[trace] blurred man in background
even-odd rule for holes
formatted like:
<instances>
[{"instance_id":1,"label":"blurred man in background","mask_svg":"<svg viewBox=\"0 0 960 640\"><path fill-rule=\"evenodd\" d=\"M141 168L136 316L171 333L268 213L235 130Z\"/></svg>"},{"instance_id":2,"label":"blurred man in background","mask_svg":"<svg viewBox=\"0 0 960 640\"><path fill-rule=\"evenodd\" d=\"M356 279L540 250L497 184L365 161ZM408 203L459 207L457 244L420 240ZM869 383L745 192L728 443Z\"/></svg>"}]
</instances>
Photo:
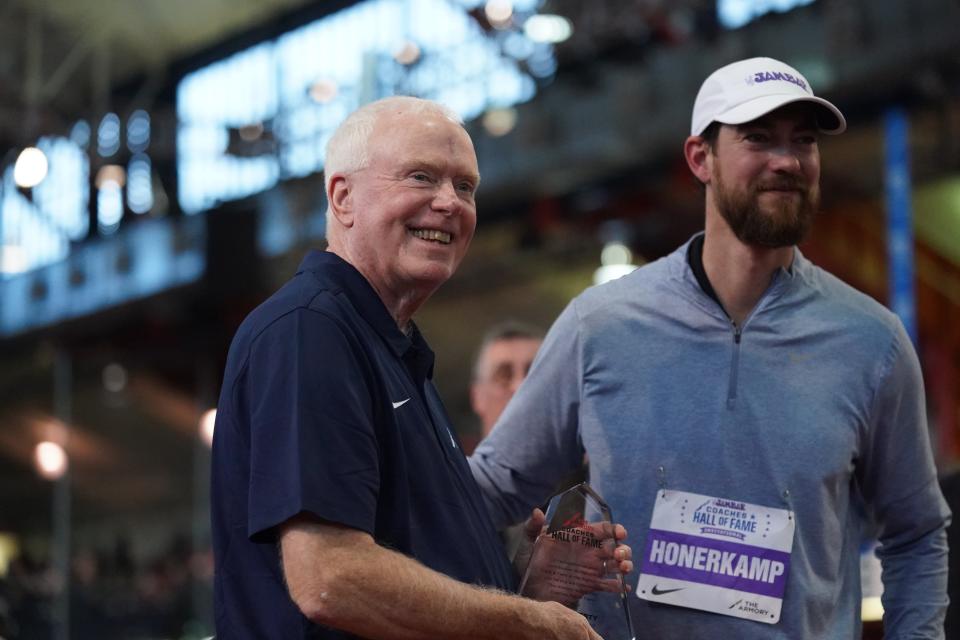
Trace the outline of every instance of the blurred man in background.
<instances>
[{"instance_id":1,"label":"blurred man in background","mask_svg":"<svg viewBox=\"0 0 960 640\"><path fill-rule=\"evenodd\" d=\"M507 321L491 327L483 337L474 362L470 392L471 407L481 422L481 439L488 435L505 407L527 375L544 335L534 327L513 321Z\"/></svg>"},{"instance_id":2,"label":"blurred man in background","mask_svg":"<svg viewBox=\"0 0 960 640\"><path fill-rule=\"evenodd\" d=\"M470 391L471 406L481 423L481 439L488 436L500 415L527 375L543 338L543 333L534 327L514 321L506 321L493 326L485 333L475 356ZM502 529L500 533L508 558L513 559L526 536L525 523L520 522ZM465 452L468 456L474 448L470 447Z\"/></svg>"},{"instance_id":3,"label":"blurred man in background","mask_svg":"<svg viewBox=\"0 0 960 640\"><path fill-rule=\"evenodd\" d=\"M308 253L295 277L245 319L231 345L219 404L213 451L212 511L217 637L231 639L364 638L598 638L582 616L558 604L537 602L509 595L517 580L500 544L432 381L433 354L412 320L413 314L458 267L475 232L478 167L472 142L455 115L430 101L398 96L372 103L352 114L333 134L327 149L328 250ZM629 571L629 548L619 547L620 568Z\"/></svg>"},{"instance_id":4,"label":"blurred man in background","mask_svg":"<svg viewBox=\"0 0 960 640\"><path fill-rule=\"evenodd\" d=\"M820 171L819 134L840 134L847 126L837 107L814 95L804 76L771 58L752 58L716 70L700 87L684 152L688 167L704 188L705 231L668 256L575 298L549 331L531 373L471 462L499 527L518 519L588 454L592 483L645 549L632 614L649 637L664 640L698 638L854 638L860 635L860 579L861 503L877 528L884 579L885 637L942 639L947 575L945 529L950 515L939 490L927 430L923 385L917 356L900 320L882 306L814 265L797 250L819 206Z\"/></svg>"}]
</instances>

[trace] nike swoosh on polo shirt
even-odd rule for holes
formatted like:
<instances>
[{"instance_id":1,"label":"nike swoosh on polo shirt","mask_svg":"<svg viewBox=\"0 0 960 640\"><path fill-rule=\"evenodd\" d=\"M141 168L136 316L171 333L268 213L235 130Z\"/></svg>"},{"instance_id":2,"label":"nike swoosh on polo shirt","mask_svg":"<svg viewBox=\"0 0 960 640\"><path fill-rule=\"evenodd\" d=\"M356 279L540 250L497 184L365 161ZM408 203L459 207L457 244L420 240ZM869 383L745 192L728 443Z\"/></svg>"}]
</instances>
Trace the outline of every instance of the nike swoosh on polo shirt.
<instances>
[{"instance_id":1,"label":"nike swoosh on polo shirt","mask_svg":"<svg viewBox=\"0 0 960 640\"><path fill-rule=\"evenodd\" d=\"M406 398L406 399L392 403L393 408L396 409L408 402L411 398Z\"/></svg>"}]
</instances>

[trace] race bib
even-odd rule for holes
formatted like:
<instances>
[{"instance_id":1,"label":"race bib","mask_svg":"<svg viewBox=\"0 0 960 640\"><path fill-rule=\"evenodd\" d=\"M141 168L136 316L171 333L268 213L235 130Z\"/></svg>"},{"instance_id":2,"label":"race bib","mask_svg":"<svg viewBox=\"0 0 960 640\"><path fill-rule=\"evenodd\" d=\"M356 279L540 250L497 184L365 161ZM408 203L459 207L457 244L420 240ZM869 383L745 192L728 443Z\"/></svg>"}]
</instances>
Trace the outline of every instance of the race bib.
<instances>
[{"instance_id":1,"label":"race bib","mask_svg":"<svg viewBox=\"0 0 960 640\"><path fill-rule=\"evenodd\" d=\"M792 512L738 501L685 492L662 490L658 493L642 559L642 568L636 591L638 597L646 600L697 609L772 624L779 620L789 567L795 524Z\"/></svg>"}]
</instances>

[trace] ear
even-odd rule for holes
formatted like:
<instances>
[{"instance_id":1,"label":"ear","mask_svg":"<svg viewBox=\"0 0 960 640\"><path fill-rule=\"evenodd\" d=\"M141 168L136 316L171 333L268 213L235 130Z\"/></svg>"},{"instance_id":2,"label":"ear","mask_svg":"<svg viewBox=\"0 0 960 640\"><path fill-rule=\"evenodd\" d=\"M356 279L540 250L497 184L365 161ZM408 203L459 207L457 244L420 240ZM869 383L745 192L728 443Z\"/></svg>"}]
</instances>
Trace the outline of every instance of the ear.
<instances>
[{"instance_id":1,"label":"ear","mask_svg":"<svg viewBox=\"0 0 960 640\"><path fill-rule=\"evenodd\" d=\"M342 174L334 174L331 178L327 187L327 197L330 211L340 224L344 227L352 227L354 220L354 216L352 198L352 190L347 177Z\"/></svg>"},{"instance_id":2,"label":"ear","mask_svg":"<svg viewBox=\"0 0 960 640\"><path fill-rule=\"evenodd\" d=\"M711 152L710 147L706 140L701 136L689 136L684 143L684 156L690 170L693 174L701 183L706 184L710 183L711 173L710 160Z\"/></svg>"}]
</instances>

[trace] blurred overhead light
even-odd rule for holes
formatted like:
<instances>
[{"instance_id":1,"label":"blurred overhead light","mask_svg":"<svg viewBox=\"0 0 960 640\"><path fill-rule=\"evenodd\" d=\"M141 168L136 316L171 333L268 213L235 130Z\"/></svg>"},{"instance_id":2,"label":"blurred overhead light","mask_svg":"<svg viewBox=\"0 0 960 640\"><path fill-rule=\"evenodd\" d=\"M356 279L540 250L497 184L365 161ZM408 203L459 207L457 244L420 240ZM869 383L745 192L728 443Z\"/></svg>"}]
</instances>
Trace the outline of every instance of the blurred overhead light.
<instances>
[{"instance_id":1,"label":"blurred overhead light","mask_svg":"<svg viewBox=\"0 0 960 640\"><path fill-rule=\"evenodd\" d=\"M407 66L413 64L420 58L421 50L419 46L413 41L407 40L396 52L394 55L394 59L400 64Z\"/></svg>"},{"instance_id":2,"label":"blurred overhead light","mask_svg":"<svg viewBox=\"0 0 960 640\"><path fill-rule=\"evenodd\" d=\"M526 60L526 65L532 75L539 78L547 78L553 75L557 69L557 64L555 59L551 53L539 51L536 52Z\"/></svg>"},{"instance_id":3,"label":"blurred overhead light","mask_svg":"<svg viewBox=\"0 0 960 640\"><path fill-rule=\"evenodd\" d=\"M637 265L627 264L614 264L612 265L604 265L598 268L594 274L594 284L597 285L617 279L632 272L637 269Z\"/></svg>"},{"instance_id":4,"label":"blurred overhead light","mask_svg":"<svg viewBox=\"0 0 960 640\"><path fill-rule=\"evenodd\" d=\"M121 391L126 387L128 378L127 373L124 367L117 363L110 363L103 369L102 376L103 384L106 390L113 393L117 393Z\"/></svg>"},{"instance_id":5,"label":"blurred overhead light","mask_svg":"<svg viewBox=\"0 0 960 640\"><path fill-rule=\"evenodd\" d=\"M45 154L39 149L35 147L27 147L21 151L16 161L14 169L14 179L17 185L23 188L32 188L39 184L46 177L48 170L48 162Z\"/></svg>"},{"instance_id":6,"label":"blurred overhead light","mask_svg":"<svg viewBox=\"0 0 960 640\"><path fill-rule=\"evenodd\" d=\"M111 186L122 188L126 181L126 171L122 166L114 164L109 164L101 167L97 174L95 181L96 187L100 189Z\"/></svg>"},{"instance_id":7,"label":"blurred overhead light","mask_svg":"<svg viewBox=\"0 0 960 640\"><path fill-rule=\"evenodd\" d=\"M150 116L144 109L138 109L131 114L127 121L127 144L130 151L136 153L145 151L149 145L150 139Z\"/></svg>"},{"instance_id":8,"label":"blurred overhead light","mask_svg":"<svg viewBox=\"0 0 960 640\"><path fill-rule=\"evenodd\" d=\"M238 131L240 138L247 142L255 141L263 135L264 129L263 124L259 122L242 126L241 126Z\"/></svg>"},{"instance_id":9,"label":"blurred overhead light","mask_svg":"<svg viewBox=\"0 0 960 640\"><path fill-rule=\"evenodd\" d=\"M59 444L49 441L42 441L36 447L34 453L34 463L39 474L44 478L48 480L56 480L63 476L67 468L67 457L65 451Z\"/></svg>"},{"instance_id":10,"label":"blurred overhead light","mask_svg":"<svg viewBox=\"0 0 960 640\"><path fill-rule=\"evenodd\" d=\"M497 33L496 42L491 42L485 9L489 0L367 0L234 54L184 76L177 85L177 192L183 212L190 215L266 190L281 182L318 172L323 166L325 143L342 116L342 108L324 112L304 108L314 81L343 79L345 65L367 70L358 87L341 87L347 102L366 101L368 93L393 92L441 97L467 122L479 117L489 105L505 106L530 101L539 86L528 66L507 54L499 41L518 31L521 19L538 10L544 0L516 0L503 6L510 11L510 29ZM233 148L235 127L257 119L280 122L287 126L266 127L272 143L258 154L238 154ZM531 46L516 40L512 51L528 56ZM428 67L406 74L401 63ZM376 38L357 37L375 27ZM326 100L332 95L324 90L312 98ZM496 18L497 1L489 5ZM332 44L337 54L324 54ZM333 105L345 98L338 93ZM437 65L428 64L436 53ZM420 48L419 57L408 55ZM228 145L223 146L225 128ZM406 46L410 40L419 46Z\"/></svg>"},{"instance_id":11,"label":"blurred overhead light","mask_svg":"<svg viewBox=\"0 0 960 640\"><path fill-rule=\"evenodd\" d=\"M8 244L0 245L0 273L7 274L12 274L21 273L27 270L28 262L28 257L27 252L21 245Z\"/></svg>"},{"instance_id":12,"label":"blurred overhead light","mask_svg":"<svg viewBox=\"0 0 960 640\"><path fill-rule=\"evenodd\" d=\"M566 17L550 14L537 14L528 18L524 24L524 32L533 42L557 44L570 38L573 32L573 25Z\"/></svg>"},{"instance_id":13,"label":"blurred overhead light","mask_svg":"<svg viewBox=\"0 0 960 640\"><path fill-rule=\"evenodd\" d=\"M633 256L630 248L620 241L612 241L606 243L601 252L601 266L594 273L594 284L601 284L621 277L628 274L637 269L637 265L631 264Z\"/></svg>"},{"instance_id":14,"label":"blurred overhead light","mask_svg":"<svg viewBox=\"0 0 960 640\"><path fill-rule=\"evenodd\" d=\"M601 265L617 265L630 264L632 261L632 252L625 244L618 242L612 242L605 245L601 253Z\"/></svg>"},{"instance_id":15,"label":"blurred overhead light","mask_svg":"<svg viewBox=\"0 0 960 640\"><path fill-rule=\"evenodd\" d=\"M880 596L873 596L871 597L863 597L861 605L861 619L864 621L879 621L883 619L884 610Z\"/></svg>"},{"instance_id":16,"label":"blurred overhead light","mask_svg":"<svg viewBox=\"0 0 960 640\"><path fill-rule=\"evenodd\" d=\"M114 113L107 113L102 120L98 128L97 137L97 146L98 154L102 157L108 157L113 155L118 152L120 145L121 124L119 116Z\"/></svg>"},{"instance_id":17,"label":"blurred overhead light","mask_svg":"<svg viewBox=\"0 0 960 640\"><path fill-rule=\"evenodd\" d=\"M321 79L314 82L310 87L308 92L311 99L316 103L323 104L330 102L338 95L338 86L334 81L327 79Z\"/></svg>"},{"instance_id":18,"label":"blurred overhead light","mask_svg":"<svg viewBox=\"0 0 960 640\"><path fill-rule=\"evenodd\" d=\"M485 6L485 14L491 25L497 28L505 28L509 23L513 14L513 2L510 0L488 0Z\"/></svg>"},{"instance_id":19,"label":"blurred overhead light","mask_svg":"<svg viewBox=\"0 0 960 640\"><path fill-rule=\"evenodd\" d=\"M523 33L515 32L511 32L504 39L502 46L505 53L518 60L524 60L530 57L534 53L536 45L527 37Z\"/></svg>"},{"instance_id":20,"label":"blurred overhead light","mask_svg":"<svg viewBox=\"0 0 960 640\"><path fill-rule=\"evenodd\" d=\"M765 14L772 11L783 13L800 6L811 4L815 0L779 0L772 2L765 0L718 0L716 4L718 21L724 28L733 29L739 28Z\"/></svg>"},{"instance_id":21,"label":"blurred overhead light","mask_svg":"<svg viewBox=\"0 0 960 640\"><path fill-rule=\"evenodd\" d=\"M74 124L69 135L69 139L78 146L85 149L89 145L91 133L90 125L86 121L80 120Z\"/></svg>"},{"instance_id":22,"label":"blurred overhead light","mask_svg":"<svg viewBox=\"0 0 960 640\"><path fill-rule=\"evenodd\" d=\"M495 108L487 111L484 115L482 119L483 126L490 135L496 137L500 137L509 133L514 129L517 119L517 113L515 108Z\"/></svg>"},{"instance_id":23,"label":"blurred overhead light","mask_svg":"<svg viewBox=\"0 0 960 640\"><path fill-rule=\"evenodd\" d=\"M135 214L142 214L148 212L154 204L153 189L153 179L150 158L146 154L138 153L131 158L127 175L128 180L127 197L129 207Z\"/></svg>"},{"instance_id":24,"label":"blurred overhead light","mask_svg":"<svg viewBox=\"0 0 960 640\"><path fill-rule=\"evenodd\" d=\"M200 436L202 440L208 447L212 447L215 427L216 415L216 408L210 409L203 413L200 420L199 429Z\"/></svg>"},{"instance_id":25,"label":"blurred overhead light","mask_svg":"<svg viewBox=\"0 0 960 640\"><path fill-rule=\"evenodd\" d=\"M111 235L117 231L123 215L122 185L113 178L106 178L98 180L97 201L97 219L99 232L103 235Z\"/></svg>"}]
</instances>

